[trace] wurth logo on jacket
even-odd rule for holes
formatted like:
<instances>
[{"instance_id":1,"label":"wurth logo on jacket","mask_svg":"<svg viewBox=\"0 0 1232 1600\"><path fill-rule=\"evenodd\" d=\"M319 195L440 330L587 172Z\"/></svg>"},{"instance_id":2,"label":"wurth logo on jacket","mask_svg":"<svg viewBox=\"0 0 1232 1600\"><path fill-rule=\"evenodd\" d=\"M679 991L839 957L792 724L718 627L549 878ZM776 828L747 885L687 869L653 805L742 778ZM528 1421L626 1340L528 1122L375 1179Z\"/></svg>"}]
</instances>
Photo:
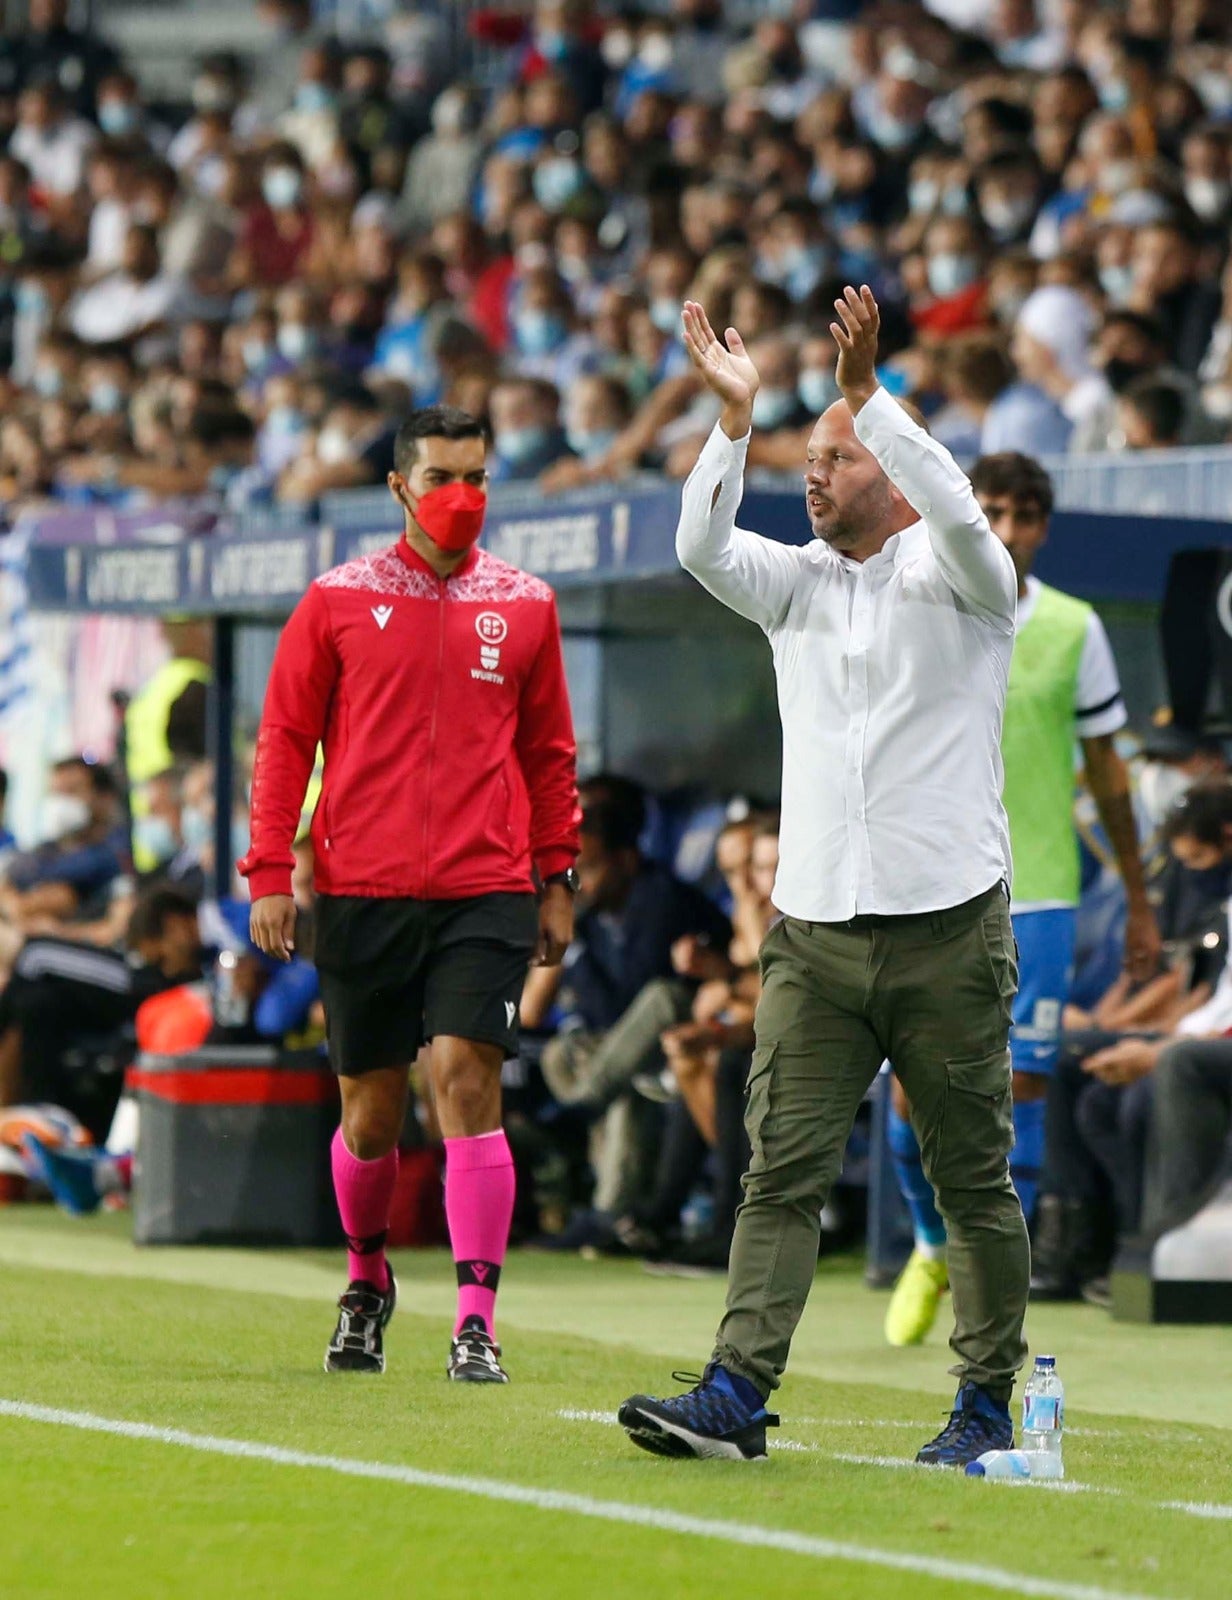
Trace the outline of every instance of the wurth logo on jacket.
<instances>
[{"instance_id":1,"label":"wurth logo on jacket","mask_svg":"<svg viewBox=\"0 0 1232 1600\"><path fill-rule=\"evenodd\" d=\"M492 892L527 892L533 864L544 877L572 866L578 847L576 755L554 596L547 584L477 549L444 581L402 540L385 551L344 564L316 579L283 629L270 677L257 744L251 798L251 849L240 864L253 898L290 893L293 844L318 742L325 748L323 787L312 825L317 889L323 893L450 900Z\"/></svg>"}]
</instances>

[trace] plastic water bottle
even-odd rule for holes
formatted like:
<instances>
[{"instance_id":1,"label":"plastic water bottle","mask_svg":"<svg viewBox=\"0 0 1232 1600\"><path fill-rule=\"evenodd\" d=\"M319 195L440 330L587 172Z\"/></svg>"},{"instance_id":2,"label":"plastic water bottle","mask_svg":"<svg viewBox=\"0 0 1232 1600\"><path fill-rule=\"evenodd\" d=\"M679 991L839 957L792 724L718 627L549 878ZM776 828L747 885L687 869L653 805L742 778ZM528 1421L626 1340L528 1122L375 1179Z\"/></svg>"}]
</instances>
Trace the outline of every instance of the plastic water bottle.
<instances>
[{"instance_id":1,"label":"plastic water bottle","mask_svg":"<svg viewBox=\"0 0 1232 1600\"><path fill-rule=\"evenodd\" d=\"M990 1450L965 1466L966 1475L997 1480L1023 1481L1060 1479L1064 1475L1060 1454L1033 1450Z\"/></svg>"},{"instance_id":2,"label":"plastic water bottle","mask_svg":"<svg viewBox=\"0 0 1232 1600\"><path fill-rule=\"evenodd\" d=\"M1041 1354L1036 1359L1034 1369L1024 1391L1023 1406L1022 1443L1024 1451L1052 1456L1059 1462L1061 1458L1064 1420L1064 1388L1056 1369L1055 1357Z\"/></svg>"}]
</instances>

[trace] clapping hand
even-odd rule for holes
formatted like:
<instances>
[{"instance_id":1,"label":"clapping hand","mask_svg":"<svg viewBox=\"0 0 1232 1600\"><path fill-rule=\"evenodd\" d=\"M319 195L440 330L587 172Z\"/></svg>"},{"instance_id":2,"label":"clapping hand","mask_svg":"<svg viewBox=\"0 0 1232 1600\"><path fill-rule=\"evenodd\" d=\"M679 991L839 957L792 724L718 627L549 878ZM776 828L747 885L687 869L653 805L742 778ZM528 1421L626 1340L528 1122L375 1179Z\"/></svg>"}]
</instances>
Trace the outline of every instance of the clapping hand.
<instances>
[{"instance_id":1,"label":"clapping hand","mask_svg":"<svg viewBox=\"0 0 1232 1600\"><path fill-rule=\"evenodd\" d=\"M876 361L880 321L877 303L869 287L865 285L857 292L853 286L846 287L842 297L834 302L840 320L830 323L830 330L840 348L835 375L838 386L854 417L877 388Z\"/></svg>"},{"instance_id":2,"label":"clapping hand","mask_svg":"<svg viewBox=\"0 0 1232 1600\"><path fill-rule=\"evenodd\" d=\"M716 336L701 305L687 300L682 308L683 340L691 361L707 385L722 401L723 411L720 420L724 432L732 439L744 438L751 426L752 404L760 384L759 376L738 332L730 326L725 332L725 345Z\"/></svg>"}]
</instances>

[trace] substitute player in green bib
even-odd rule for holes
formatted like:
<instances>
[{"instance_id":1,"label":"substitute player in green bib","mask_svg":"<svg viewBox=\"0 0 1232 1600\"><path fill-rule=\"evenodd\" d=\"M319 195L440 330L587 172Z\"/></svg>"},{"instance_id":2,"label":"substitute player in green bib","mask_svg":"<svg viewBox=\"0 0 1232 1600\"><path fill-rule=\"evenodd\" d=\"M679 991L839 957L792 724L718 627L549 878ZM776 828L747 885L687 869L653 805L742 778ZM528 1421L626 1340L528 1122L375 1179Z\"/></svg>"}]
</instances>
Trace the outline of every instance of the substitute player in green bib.
<instances>
[{"instance_id":1,"label":"substitute player in green bib","mask_svg":"<svg viewBox=\"0 0 1232 1600\"><path fill-rule=\"evenodd\" d=\"M1043 1151L1045 1094L1058 1049L1061 1015L1072 980L1080 867L1073 820L1074 740L1080 741L1086 778L1122 874L1128 899L1125 963L1135 980L1153 975L1159 959L1159 937L1145 891L1127 772L1112 739L1127 720L1116 668L1105 630L1092 607L1031 577L1031 567L1046 538L1053 497L1051 480L1039 463L1015 451L981 457L971 475L972 486L990 524L1013 558L1018 578L1018 610L1001 745L1005 775L1003 798L1009 822L1013 864L1012 921L1019 952L1020 979L1011 1032L1015 1141L1010 1170L1026 1216L1031 1217ZM888 1133L898 1181L911 1211L916 1245L891 1297L885 1327L891 1345L918 1344L930 1330L948 1283L945 1228L923 1170L905 1096L896 1080Z\"/></svg>"}]
</instances>

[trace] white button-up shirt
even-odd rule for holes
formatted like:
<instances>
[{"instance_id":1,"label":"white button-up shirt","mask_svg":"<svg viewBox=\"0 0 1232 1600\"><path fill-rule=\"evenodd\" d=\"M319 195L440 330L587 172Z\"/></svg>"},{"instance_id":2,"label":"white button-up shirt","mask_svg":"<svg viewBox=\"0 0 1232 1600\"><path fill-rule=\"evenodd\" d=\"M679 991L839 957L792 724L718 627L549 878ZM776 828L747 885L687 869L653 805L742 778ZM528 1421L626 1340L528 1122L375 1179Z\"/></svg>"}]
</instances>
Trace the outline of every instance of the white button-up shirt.
<instances>
[{"instance_id":1,"label":"white button-up shirt","mask_svg":"<svg viewBox=\"0 0 1232 1600\"><path fill-rule=\"evenodd\" d=\"M774 904L787 915L811 921L843 921L857 914L909 914L960 904L1011 876L1000 739L1015 621L1017 582L1013 562L978 506L969 481L948 452L914 424L885 391L878 389L855 418L855 432L923 520L890 537L880 553L859 563L818 540L805 547L785 546L735 526L748 440L732 442L716 425L684 487L676 544L680 561L716 598L763 628L772 646L783 732L782 817Z\"/></svg>"}]
</instances>

